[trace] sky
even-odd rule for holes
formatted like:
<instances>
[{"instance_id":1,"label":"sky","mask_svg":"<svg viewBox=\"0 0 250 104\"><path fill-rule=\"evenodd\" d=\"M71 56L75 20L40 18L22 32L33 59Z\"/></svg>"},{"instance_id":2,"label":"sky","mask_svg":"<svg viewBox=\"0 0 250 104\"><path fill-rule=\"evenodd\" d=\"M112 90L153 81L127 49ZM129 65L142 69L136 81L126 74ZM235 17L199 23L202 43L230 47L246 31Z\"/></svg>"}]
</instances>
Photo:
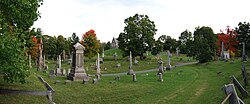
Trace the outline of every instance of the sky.
<instances>
[{"instance_id":1,"label":"sky","mask_svg":"<svg viewBox=\"0 0 250 104\"><path fill-rule=\"evenodd\" d=\"M181 33L187 29L193 33L196 27L201 26L208 26L212 28L215 33L217 33L229 26L232 28L236 28L239 22L250 22L250 14L249 12L250 8L248 0L44 0L43 5L38 9L41 14L41 18L36 21L32 27L38 28L42 29L44 35L56 36L61 35L65 37L70 37L74 31L81 40L83 34L91 29L94 29L97 35L97 40L98 38L101 42L105 42L112 41L113 37L117 38L121 32L123 32L125 26L124 21L127 17L134 16L136 13L141 14L148 15L150 20L155 22L156 27L157 31L154 39L158 39L159 36L164 35L170 36L178 40Z\"/></svg>"}]
</instances>

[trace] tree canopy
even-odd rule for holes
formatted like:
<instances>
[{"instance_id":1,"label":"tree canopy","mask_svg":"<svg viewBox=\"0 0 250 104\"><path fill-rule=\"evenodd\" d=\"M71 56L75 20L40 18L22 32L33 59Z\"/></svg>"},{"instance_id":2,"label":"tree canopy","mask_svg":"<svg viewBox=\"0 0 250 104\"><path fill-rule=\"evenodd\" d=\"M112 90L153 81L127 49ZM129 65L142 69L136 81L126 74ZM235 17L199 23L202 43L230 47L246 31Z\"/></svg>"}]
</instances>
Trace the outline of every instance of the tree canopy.
<instances>
[{"instance_id":1,"label":"tree canopy","mask_svg":"<svg viewBox=\"0 0 250 104\"><path fill-rule=\"evenodd\" d=\"M27 59L26 51L28 46L30 46L29 42L27 42L27 39L31 38L30 36L30 32L29 28L33 25L33 22L37 20L39 16L38 7L42 4L42 0L1 0L0 3L0 51L1 49L0 56L0 73L3 73L4 80L8 82L19 82L23 83L25 82L25 78L29 75Z\"/></svg>"},{"instance_id":2,"label":"tree canopy","mask_svg":"<svg viewBox=\"0 0 250 104\"><path fill-rule=\"evenodd\" d=\"M246 51L246 54L249 55L250 55L250 23L248 22L249 23L243 22L244 23L240 22L238 25L238 27L236 27L236 31L238 35L236 38L237 38L237 39L240 43L245 42L246 48L245 47ZM242 47L242 44L238 44L241 45L238 47Z\"/></svg>"},{"instance_id":3,"label":"tree canopy","mask_svg":"<svg viewBox=\"0 0 250 104\"><path fill-rule=\"evenodd\" d=\"M101 44L99 40L97 40L96 34L94 30L90 29L92 30L90 30L84 34L83 34L82 38L81 43L85 48L84 55L88 57L90 59L98 53L100 52L100 50Z\"/></svg>"},{"instance_id":4,"label":"tree canopy","mask_svg":"<svg viewBox=\"0 0 250 104\"><path fill-rule=\"evenodd\" d=\"M157 30L153 21L151 21L147 15L142 15L136 14L133 16L129 17L124 20L124 22L126 26L124 27L124 31L119 34L118 41L119 49L121 49L124 57L129 55L130 50L131 51L133 57L140 56L141 60L143 57L143 52L144 54L147 50L151 50L152 47L154 42L154 35L155 35Z\"/></svg>"}]
</instances>

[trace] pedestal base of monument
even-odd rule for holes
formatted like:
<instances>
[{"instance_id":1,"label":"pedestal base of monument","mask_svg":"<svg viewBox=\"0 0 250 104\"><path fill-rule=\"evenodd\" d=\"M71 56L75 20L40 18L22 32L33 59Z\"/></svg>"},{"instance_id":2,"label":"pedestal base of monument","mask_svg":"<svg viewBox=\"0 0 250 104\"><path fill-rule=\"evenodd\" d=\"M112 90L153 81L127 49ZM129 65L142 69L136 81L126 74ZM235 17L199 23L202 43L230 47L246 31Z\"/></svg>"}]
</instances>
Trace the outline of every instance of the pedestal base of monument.
<instances>
[{"instance_id":1,"label":"pedestal base of monument","mask_svg":"<svg viewBox=\"0 0 250 104\"><path fill-rule=\"evenodd\" d=\"M166 68L166 70L171 70L172 66L171 68L171 65L167 65Z\"/></svg>"},{"instance_id":2,"label":"pedestal base of monument","mask_svg":"<svg viewBox=\"0 0 250 104\"><path fill-rule=\"evenodd\" d=\"M127 74L128 75L132 75L136 73L131 69L130 69Z\"/></svg>"},{"instance_id":3,"label":"pedestal base of monument","mask_svg":"<svg viewBox=\"0 0 250 104\"><path fill-rule=\"evenodd\" d=\"M77 81L83 81L84 77L85 78L89 76L85 73L69 73L69 75L67 77L68 80Z\"/></svg>"}]
</instances>

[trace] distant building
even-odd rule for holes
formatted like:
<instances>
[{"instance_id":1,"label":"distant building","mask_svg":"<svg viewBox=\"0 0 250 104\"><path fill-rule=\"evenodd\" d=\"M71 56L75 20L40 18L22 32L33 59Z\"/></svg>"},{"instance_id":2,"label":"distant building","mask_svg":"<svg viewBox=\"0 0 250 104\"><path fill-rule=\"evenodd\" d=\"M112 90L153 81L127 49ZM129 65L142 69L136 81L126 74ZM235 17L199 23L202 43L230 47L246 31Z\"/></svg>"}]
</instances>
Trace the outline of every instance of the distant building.
<instances>
[{"instance_id":1,"label":"distant building","mask_svg":"<svg viewBox=\"0 0 250 104\"><path fill-rule=\"evenodd\" d=\"M110 43L111 48L118 48L118 42L117 38L115 38L113 37L111 44Z\"/></svg>"}]
</instances>

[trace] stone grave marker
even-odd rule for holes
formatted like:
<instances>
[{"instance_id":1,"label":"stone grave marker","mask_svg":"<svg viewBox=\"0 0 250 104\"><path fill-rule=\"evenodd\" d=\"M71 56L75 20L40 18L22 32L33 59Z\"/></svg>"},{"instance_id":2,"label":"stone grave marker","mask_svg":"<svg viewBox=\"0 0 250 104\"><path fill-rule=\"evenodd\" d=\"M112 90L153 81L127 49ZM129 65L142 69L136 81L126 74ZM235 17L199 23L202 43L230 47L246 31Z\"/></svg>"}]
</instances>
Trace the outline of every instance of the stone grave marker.
<instances>
[{"instance_id":1,"label":"stone grave marker","mask_svg":"<svg viewBox=\"0 0 250 104\"><path fill-rule=\"evenodd\" d=\"M176 47L176 56L178 59L179 53L179 47Z\"/></svg>"},{"instance_id":2,"label":"stone grave marker","mask_svg":"<svg viewBox=\"0 0 250 104\"><path fill-rule=\"evenodd\" d=\"M221 53L220 57L221 55L221 60L225 60L224 49L224 42L221 42Z\"/></svg>"},{"instance_id":3,"label":"stone grave marker","mask_svg":"<svg viewBox=\"0 0 250 104\"><path fill-rule=\"evenodd\" d=\"M115 76L115 80L120 80L120 76Z\"/></svg>"},{"instance_id":4,"label":"stone grave marker","mask_svg":"<svg viewBox=\"0 0 250 104\"><path fill-rule=\"evenodd\" d=\"M159 73L159 81L162 82L163 82L163 74L161 73Z\"/></svg>"},{"instance_id":5,"label":"stone grave marker","mask_svg":"<svg viewBox=\"0 0 250 104\"><path fill-rule=\"evenodd\" d=\"M72 68L68 76L67 77L68 80L77 81L81 80L81 81L86 77L88 77L86 73L85 74L84 65L84 49L86 48L79 43L76 43L74 46L72 61L72 65L71 68Z\"/></svg>"},{"instance_id":6,"label":"stone grave marker","mask_svg":"<svg viewBox=\"0 0 250 104\"><path fill-rule=\"evenodd\" d=\"M135 66L136 64L137 66L139 61L135 59L134 62Z\"/></svg>"},{"instance_id":7,"label":"stone grave marker","mask_svg":"<svg viewBox=\"0 0 250 104\"><path fill-rule=\"evenodd\" d=\"M166 67L167 70L171 70L170 58L171 56L169 49L167 52L168 57L168 61Z\"/></svg>"},{"instance_id":8,"label":"stone grave marker","mask_svg":"<svg viewBox=\"0 0 250 104\"><path fill-rule=\"evenodd\" d=\"M93 80L93 84L98 84L98 79L94 78Z\"/></svg>"},{"instance_id":9,"label":"stone grave marker","mask_svg":"<svg viewBox=\"0 0 250 104\"><path fill-rule=\"evenodd\" d=\"M66 76L66 70L64 69L62 69L62 76Z\"/></svg>"},{"instance_id":10,"label":"stone grave marker","mask_svg":"<svg viewBox=\"0 0 250 104\"><path fill-rule=\"evenodd\" d=\"M130 50L129 62L130 60L129 70L127 74L128 75L133 75L134 73L133 69L132 68L132 54Z\"/></svg>"},{"instance_id":11,"label":"stone grave marker","mask_svg":"<svg viewBox=\"0 0 250 104\"><path fill-rule=\"evenodd\" d=\"M29 68L32 68L31 61L31 55L29 53Z\"/></svg>"},{"instance_id":12,"label":"stone grave marker","mask_svg":"<svg viewBox=\"0 0 250 104\"><path fill-rule=\"evenodd\" d=\"M161 72L163 74L164 71L162 58L161 57L158 63L159 63L159 70L157 74L159 75Z\"/></svg>"},{"instance_id":13,"label":"stone grave marker","mask_svg":"<svg viewBox=\"0 0 250 104\"><path fill-rule=\"evenodd\" d=\"M135 72L132 76L133 76L133 80L134 82L137 81Z\"/></svg>"}]
</instances>

